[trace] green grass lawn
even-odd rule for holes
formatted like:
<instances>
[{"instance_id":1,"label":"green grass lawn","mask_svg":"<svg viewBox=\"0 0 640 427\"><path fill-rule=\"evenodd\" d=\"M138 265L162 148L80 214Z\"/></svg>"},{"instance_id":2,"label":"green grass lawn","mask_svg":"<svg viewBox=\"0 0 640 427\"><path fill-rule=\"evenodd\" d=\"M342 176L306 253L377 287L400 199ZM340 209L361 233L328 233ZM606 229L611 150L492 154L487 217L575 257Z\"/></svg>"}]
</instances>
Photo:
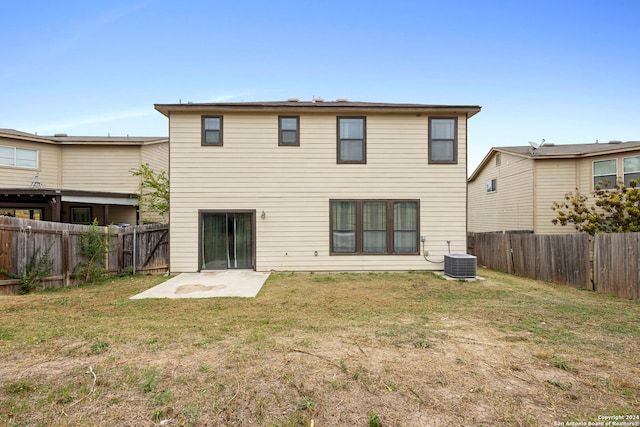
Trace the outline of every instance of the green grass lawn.
<instances>
[{"instance_id":1,"label":"green grass lawn","mask_svg":"<svg viewBox=\"0 0 640 427\"><path fill-rule=\"evenodd\" d=\"M256 298L132 300L128 298L167 279L162 277L138 276L112 279L81 287L0 298L0 424L9 426L234 425L286 426L541 425L572 421L598 421L598 416L640 415L640 303L480 269L478 273L487 280L468 282L447 280L428 272L340 274L273 273Z\"/></svg>"}]
</instances>

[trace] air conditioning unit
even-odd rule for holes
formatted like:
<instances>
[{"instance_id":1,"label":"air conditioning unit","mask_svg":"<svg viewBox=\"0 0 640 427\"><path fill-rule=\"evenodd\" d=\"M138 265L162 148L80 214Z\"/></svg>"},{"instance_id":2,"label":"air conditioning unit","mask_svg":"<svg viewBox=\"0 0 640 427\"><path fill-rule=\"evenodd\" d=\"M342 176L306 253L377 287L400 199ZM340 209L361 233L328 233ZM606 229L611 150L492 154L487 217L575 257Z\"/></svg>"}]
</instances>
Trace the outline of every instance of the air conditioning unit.
<instances>
[{"instance_id":1,"label":"air conditioning unit","mask_svg":"<svg viewBox=\"0 0 640 427\"><path fill-rule=\"evenodd\" d=\"M445 275L455 278L476 278L477 260L476 256L465 254L445 254L444 259L444 269Z\"/></svg>"}]
</instances>

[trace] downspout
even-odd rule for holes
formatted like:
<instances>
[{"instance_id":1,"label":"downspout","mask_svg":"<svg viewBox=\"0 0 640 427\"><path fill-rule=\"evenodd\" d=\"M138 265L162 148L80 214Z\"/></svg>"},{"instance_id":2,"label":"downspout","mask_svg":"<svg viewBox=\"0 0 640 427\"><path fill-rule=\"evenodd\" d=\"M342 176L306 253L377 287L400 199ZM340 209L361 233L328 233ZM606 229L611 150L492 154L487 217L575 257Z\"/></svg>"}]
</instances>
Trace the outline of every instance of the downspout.
<instances>
[{"instance_id":1,"label":"downspout","mask_svg":"<svg viewBox=\"0 0 640 427\"><path fill-rule=\"evenodd\" d=\"M468 197L468 154L469 150L468 141L468 112L464 114L466 118L465 123L465 180L466 184L465 189L465 233L464 231L465 239L465 253L468 253L468 222L469 218L468 211L469 202Z\"/></svg>"}]
</instances>

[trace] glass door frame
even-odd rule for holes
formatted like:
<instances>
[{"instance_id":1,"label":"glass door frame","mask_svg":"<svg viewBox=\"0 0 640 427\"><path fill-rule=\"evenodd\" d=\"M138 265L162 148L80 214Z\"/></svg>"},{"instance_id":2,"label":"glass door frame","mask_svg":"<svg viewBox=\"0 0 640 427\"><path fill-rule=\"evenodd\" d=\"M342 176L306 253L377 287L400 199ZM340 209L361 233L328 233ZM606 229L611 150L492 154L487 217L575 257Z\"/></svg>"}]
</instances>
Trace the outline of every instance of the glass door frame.
<instances>
[{"instance_id":1,"label":"glass door frame","mask_svg":"<svg viewBox=\"0 0 640 427\"><path fill-rule=\"evenodd\" d=\"M208 214L251 214L251 253L252 251L251 269L255 271L256 269L256 209L231 209L221 210L215 209L217 210L198 210L198 239L197 243L198 247L198 272L203 271L202 267L203 255L202 251L203 227L203 217ZM224 270L234 270L229 268L228 268Z\"/></svg>"}]
</instances>

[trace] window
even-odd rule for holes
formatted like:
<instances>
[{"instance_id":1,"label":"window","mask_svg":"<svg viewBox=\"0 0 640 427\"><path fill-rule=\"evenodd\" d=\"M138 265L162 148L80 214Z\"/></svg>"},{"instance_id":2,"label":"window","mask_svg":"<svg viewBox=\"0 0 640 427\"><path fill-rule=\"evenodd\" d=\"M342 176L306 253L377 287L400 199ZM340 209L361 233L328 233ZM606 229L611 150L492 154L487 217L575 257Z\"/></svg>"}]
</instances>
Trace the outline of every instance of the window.
<instances>
[{"instance_id":1,"label":"window","mask_svg":"<svg viewBox=\"0 0 640 427\"><path fill-rule=\"evenodd\" d=\"M300 146L299 133L299 117L289 117L279 116L279 140L278 144L281 146Z\"/></svg>"},{"instance_id":2,"label":"window","mask_svg":"<svg viewBox=\"0 0 640 427\"><path fill-rule=\"evenodd\" d=\"M497 178L492 178L494 179L487 180L487 192L489 193L493 193L497 191Z\"/></svg>"},{"instance_id":3,"label":"window","mask_svg":"<svg viewBox=\"0 0 640 427\"><path fill-rule=\"evenodd\" d=\"M387 245L387 203L383 201L377 202L362 202L363 253L387 253Z\"/></svg>"},{"instance_id":4,"label":"window","mask_svg":"<svg viewBox=\"0 0 640 427\"><path fill-rule=\"evenodd\" d=\"M429 163L457 164L457 118L429 118Z\"/></svg>"},{"instance_id":5,"label":"window","mask_svg":"<svg viewBox=\"0 0 640 427\"><path fill-rule=\"evenodd\" d=\"M71 217L69 222L76 224L91 224L92 220L92 216L91 207L71 207L70 212Z\"/></svg>"},{"instance_id":6,"label":"window","mask_svg":"<svg viewBox=\"0 0 640 427\"><path fill-rule=\"evenodd\" d=\"M338 126L337 145L337 163L366 163L366 119L363 117L337 117Z\"/></svg>"},{"instance_id":7,"label":"window","mask_svg":"<svg viewBox=\"0 0 640 427\"><path fill-rule=\"evenodd\" d=\"M596 161L593 162L593 183L594 189L600 188L601 189L611 189L615 187L617 178L617 162L615 158L610 160Z\"/></svg>"},{"instance_id":8,"label":"window","mask_svg":"<svg viewBox=\"0 0 640 427\"><path fill-rule=\"evenodd\" d=\"M11 208L4 208L0 210L0 216L6 216L25 219L38 220L42 220L43 216L43 209L37 208L29 208L23 209L19 208L15 209Z\"/></svg>"},{"instance_id":9,"label":"window","mask_svg":"<svg viewBox=\"0 0 640 427\"><path fill-rule=\"evenodd\" d=\"M414 200L403 201L389 200L331 200L330 204L331 218L331 253L335 255L346 254L418 254L419 202Z\"/></svg>"},{"instance_id":10,"label":"window","mask_svg":"<svg viewBox=\"0 0 640 427\"><path fill-rule=\"evenodd\" d=\"M20 167L38 169L38 150L25 149L8 146L0 146L0 166Z\"/></svg>"},{"instance_id":11,"label":"window","mask_svg":"<svg viewBox=\"0 0 640 427\"><path fill-rule=\"evenodd\" d=\"M222 116L202 116L202 145L206 145L221 146L223 145L223 120Z\"/></svg>"},{"instance_id":12,"label":"window","mask_svg":"<svg viewBox=\"0 0 640 427\"><path fill-rule=\"evenodd\" d=\"M623 160L624 182L625 186L630 187L630 180L634 179L638 181L638 184L640 184L640 156L631 157L625 158Z\"/></svg>"}]
</instances>

